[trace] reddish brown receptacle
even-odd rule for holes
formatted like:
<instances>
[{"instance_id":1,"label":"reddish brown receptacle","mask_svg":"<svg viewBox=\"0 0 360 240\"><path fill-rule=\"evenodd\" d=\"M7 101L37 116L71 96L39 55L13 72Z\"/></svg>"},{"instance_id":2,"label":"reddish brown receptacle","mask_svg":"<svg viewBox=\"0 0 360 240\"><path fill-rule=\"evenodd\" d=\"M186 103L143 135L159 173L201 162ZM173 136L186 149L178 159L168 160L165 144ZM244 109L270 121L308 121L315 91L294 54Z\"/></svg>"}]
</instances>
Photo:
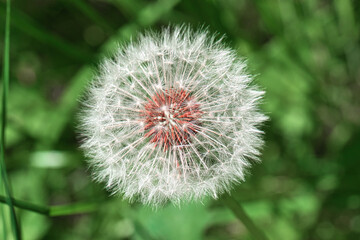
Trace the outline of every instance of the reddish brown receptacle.
<instances>
[{"instance_id":1,"label":"reddish brown receptacle","mask_svg":"<svg viewBox=\"0 0 360 240\"><path fill-rule=\"evenodd\" d=\"M181 146L188 145L191 141L190 137L198 132L199 130L198 126L200 125L199 119L203 113L200 109L200 105L195 98L190 95L190 93L183 89L168 89L170 90L160 91L146 101L142 115L144 118L145 137L150 138L150 142L155 143L156 148L157 147L163 148L164 151L168 150L170 146Z\"/></svg>"}]
</instances>

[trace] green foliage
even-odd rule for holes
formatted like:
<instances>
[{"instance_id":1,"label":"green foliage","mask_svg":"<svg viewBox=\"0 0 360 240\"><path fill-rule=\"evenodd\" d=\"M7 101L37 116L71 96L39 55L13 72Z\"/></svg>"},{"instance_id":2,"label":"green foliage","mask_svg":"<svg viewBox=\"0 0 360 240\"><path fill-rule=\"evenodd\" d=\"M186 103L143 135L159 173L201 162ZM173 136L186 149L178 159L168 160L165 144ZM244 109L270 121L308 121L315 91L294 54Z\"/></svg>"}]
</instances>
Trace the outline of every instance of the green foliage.
<instances>
[{"instance_id":1,"label":"green foliage","mask_svg":"<svg viewBox=\"0 0 360 240\"><path fill-rule=\"evenodd\" d=\"M122 201L121 197L111 196L92 180L84 156L78 148L81 138L77 133L76 126L80 100L102 56L110 56L116 47L127 42L141 31L150 28L158 29L169 24L190 24L194 26L208 26L210 31L227 35L225 41L248 61L249 71L256 75L256 81L266 92L262 107L270 118L264 127L266 141L261 164L254 164L244 183L237 185L231 193L234 201L241 204L252 221L270 239L304 240L360 239L360 174L359 169L360 147L360 69L360 2L353 0L330 1L326 0L289 0L285 1L259 0L91 0L31 1L12 1L11 34L11 50L4 40L8 35L0 35L0 51L2 55L10 49L10 57L0 60L5 72L10 69L10 85L6 104L7 108L5 163L11 191L5 191L3 179L0 201L0 205L0 239L15 239L17 225L14 217L18 216L19 228L25 240L50 239L255 239L244 220L237 219L239 213L220 200L205 199L203 203L191 203L178 207L168 205L156 211L143 206ZM0 3L0 32L5 33L6 1ZM13 204L16 208L16 215L7 211Z\"/></svg>"}]
</instances>

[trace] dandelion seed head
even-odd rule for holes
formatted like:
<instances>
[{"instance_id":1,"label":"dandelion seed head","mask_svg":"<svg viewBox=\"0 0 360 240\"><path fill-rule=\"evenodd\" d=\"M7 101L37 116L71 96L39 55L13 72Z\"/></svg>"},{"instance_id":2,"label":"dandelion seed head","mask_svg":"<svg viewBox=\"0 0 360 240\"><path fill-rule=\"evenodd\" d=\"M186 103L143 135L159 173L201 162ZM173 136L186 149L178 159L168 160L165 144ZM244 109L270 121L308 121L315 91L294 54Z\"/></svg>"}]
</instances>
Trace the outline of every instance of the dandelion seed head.
<instances>
[{"instance_id":1,"label":"dandelion seed head","mask_svg":"<svg viewBox=\"0 0 360 240\"><path fill-rule=\"evenodd\" d=\"M251 84L252 78L246 71L246 64L230 49L206 31L194 31L187 27L173 27L157 33L151 32L142 35L135 41L119 49L113 58L105 60L98 75L90 88L81 117L81 128L85 139L82 145L92 167L95 179L101 182L114 194L118 193L131 200L138 200L146 204L157 206L168 201L175 203L211 196L215 198L221 193L230 189L233 184L244 180L245 171L250 165L249 159L258 160L259 150L262 145L261 132L258 127L266 118L258 109L258 103L264 93Z\"/></svg>"}]
</instances>

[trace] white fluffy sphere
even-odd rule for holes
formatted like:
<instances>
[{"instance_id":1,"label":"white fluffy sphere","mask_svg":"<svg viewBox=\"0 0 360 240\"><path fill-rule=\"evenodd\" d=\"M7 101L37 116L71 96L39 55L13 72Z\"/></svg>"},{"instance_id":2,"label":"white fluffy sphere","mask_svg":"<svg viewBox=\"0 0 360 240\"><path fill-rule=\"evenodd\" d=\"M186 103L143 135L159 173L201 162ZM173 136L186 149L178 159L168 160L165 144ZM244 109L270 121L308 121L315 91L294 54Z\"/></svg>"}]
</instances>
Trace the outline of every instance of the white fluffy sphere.
<instances>
[{"instance_id":1,"label":"white fluffy sphere","mask_svg":"<svg viewBox=\"0 0 360 240\"><path fill-rule=\"evenodd\" d=\"M158 33L150 32L140 36L137 40L118 50L113 58L105 60L98 76L93 82L81 116L81 128L85 139L82 146L88 157L95 178L104 183L112 193L119 193L126 198L155 206L170 201L177 204L182 200L198 199L209 194L215 198L221 193L229 189L233 183L244 179L245 169L250 165L248 159L257 159L262 142L259 125L267 118L258 111L258 103L264 93L249 85L252 79L245 71L246 64L238 58L234 51L224 46L221 40L217 41L205 31L194 31L186 27L167 28Z\"/></svg>"}]
</instances>

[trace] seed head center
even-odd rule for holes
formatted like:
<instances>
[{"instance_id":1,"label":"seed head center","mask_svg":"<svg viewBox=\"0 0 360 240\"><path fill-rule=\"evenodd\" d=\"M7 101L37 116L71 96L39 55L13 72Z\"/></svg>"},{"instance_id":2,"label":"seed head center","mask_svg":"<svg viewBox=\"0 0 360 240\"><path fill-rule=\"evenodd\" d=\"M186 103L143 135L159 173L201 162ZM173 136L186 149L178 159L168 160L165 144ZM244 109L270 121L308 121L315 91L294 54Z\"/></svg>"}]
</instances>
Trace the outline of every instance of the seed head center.
<instances>
[{"instance_id":1,"label":"seed head center","mask_svg":"<svg viewBox=\"0 0 360 240\"><path fill-rule=\"evenodd\" d=\"M171 89L156 93L145 103L144 108L141 115L142 115L144 123L145 137L149 138L151 142L155 144L155 147L159 147L166 151L173 146L181 147L191 143L191 136L195 135L199 130L200 123L199 119L203 113L200 109L200 105L190 93L182 89Z\"/></svg>"}]
</instances>

